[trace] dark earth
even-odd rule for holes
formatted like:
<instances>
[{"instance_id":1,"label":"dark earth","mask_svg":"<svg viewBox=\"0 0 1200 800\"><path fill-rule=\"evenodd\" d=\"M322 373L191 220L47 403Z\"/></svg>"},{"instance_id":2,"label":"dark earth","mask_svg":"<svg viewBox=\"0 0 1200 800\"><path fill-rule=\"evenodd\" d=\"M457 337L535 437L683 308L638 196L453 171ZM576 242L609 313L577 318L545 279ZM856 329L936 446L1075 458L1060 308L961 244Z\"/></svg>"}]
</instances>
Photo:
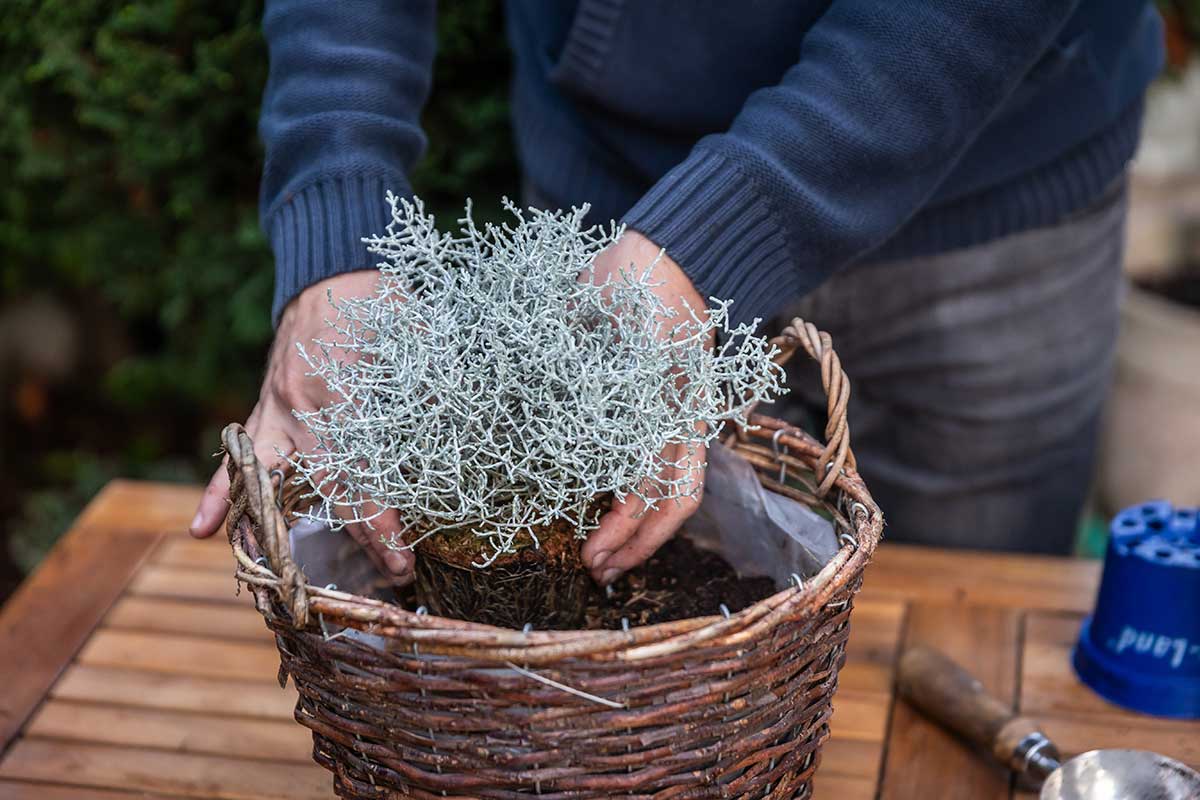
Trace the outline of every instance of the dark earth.
<instances>
[{"instance_id":1,"label":"dark earth","mask_svg":"<svg viewBox=\"0 0 1200 800\"><path fill-rule=\"evenodd\" d=\"M614 583L610 597L598 590L588 608L585 627L592 629L621 629L623 617L632 626L643 625L722 613L720 607L723 603L732 614L777 592L773 580L767 577L741 577L719 554L698 548L685 538L679 537L669 541L642 566L631 571Z\"/></svg>"},{"instance_id":2,"label":"dark earth","mask_svg":"<svg viewBox=\"0 0 1200 800\"><path fill-rule=\"evenodd\" d=\"M772 578L758 576L742 576L717 553L699 548L682 536L669 541L644 564L630 571L614 583L609 594L592 584L583 627L587 629L621 629L625 619L631 627L703 616L720 614L723 603L732 614L777 592ZM411 586L397 593L397 601L406 608L415 608L420 605Z\"/></svg>"}]
</instances>

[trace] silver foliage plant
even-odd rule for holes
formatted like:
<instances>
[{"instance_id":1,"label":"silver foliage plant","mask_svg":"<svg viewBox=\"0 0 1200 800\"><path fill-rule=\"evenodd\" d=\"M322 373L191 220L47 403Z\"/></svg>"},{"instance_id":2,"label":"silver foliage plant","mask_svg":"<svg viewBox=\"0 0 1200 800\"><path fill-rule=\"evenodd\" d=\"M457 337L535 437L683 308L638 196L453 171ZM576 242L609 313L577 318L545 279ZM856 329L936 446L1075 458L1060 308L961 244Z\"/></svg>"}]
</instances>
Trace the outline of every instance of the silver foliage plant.
<instances>
[{"instance_id":1,"label":"silver foliage plant","mask_svg":"<svg viewBox=\"0 0 1200 800\"><path fill-rule=\"evenodd\" d=\"M387 194L392 217L384 235L363 240L382 259L380 284L374 296L339 300L330 338L297 345L312 374L324 381L335 400L316 412L294 412L319 443L292 463L322 501L315 516L336 528L349 521L370 523L388 508L398 509L408 529L379 534L396 548L448 529L470 530L490 545L478 566L485 566L555 520L566 520L582 538L595 523L587 512L597 496L638 497L650 508L697 492L686 459L672 460L663 454L669 444L682 444L691 455L714 438L724 420L744 424L750 407L781 392L782 370L770 360L777 350L746 325L729 328L726 304L715 300L708 314L683 316L667 308L653 290L649 265L598 285L588 272L594 257L622 234L617 226L582 228L587 206L566 212L522 211L505 201L514 223L476 227L469 202L458 234L439 232L419 200L411 202ZM724 333L714 351L704 346L715 331Z\"/></svg>"}]
</instances>

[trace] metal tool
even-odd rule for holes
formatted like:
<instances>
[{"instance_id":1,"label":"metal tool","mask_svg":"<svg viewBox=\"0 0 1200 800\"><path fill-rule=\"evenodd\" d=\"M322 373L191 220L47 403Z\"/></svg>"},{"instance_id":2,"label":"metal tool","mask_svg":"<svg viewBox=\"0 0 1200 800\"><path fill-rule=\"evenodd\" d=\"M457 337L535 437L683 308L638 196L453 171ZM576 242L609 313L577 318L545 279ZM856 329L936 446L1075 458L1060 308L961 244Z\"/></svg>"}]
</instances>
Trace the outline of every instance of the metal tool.
<instances>
[{"instance_id":1,"label":"metal tool","mask_svg":"<svg viewBox=\"0 0 1200 800\"><path fill-rule=\"evenodd\" d=\"M1056 746L1033 720L1015 714L1010 708L988 694L977 679L943 654L923 646L910 649L899 660L898 687L901 696L932 719L990 752L993 757L1016 772L1024 786L1035 790L1040 786L1040 800L1200 800L1200 773L1177 761L1152 752L1129 750L1093 750L1062 762Z\"/></svg>"}]
</instances>

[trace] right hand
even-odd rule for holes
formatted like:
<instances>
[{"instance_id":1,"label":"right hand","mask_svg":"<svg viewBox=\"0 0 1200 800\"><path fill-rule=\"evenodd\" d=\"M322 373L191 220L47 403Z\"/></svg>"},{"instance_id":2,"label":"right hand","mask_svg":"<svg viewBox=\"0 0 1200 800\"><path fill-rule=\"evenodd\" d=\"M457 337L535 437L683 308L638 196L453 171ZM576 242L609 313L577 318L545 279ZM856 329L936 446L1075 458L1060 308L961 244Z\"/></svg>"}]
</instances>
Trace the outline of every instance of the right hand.
<instances>
[{"instance_id":1,"label":"right hand","mask_svg":"<svg viewBox=\"0 0 1200 800\"><path fill-rule=\"evenodd\" d=\"M331 291L334 299L367 296L375 291L380 274L373 269L337 275L308 287L287 306L281 318L271 350L258 401L246 422L246 430L253 439L257 458L268 467L279 463L284 455L312 450L317 444L306 428L292 414L293 409L313 411L333 401L323 382L306 374L308 367L296 350L296 341L307 347L315 337L328 338L333 332L326 323L338 313L329 302L326 292ZM366 551L379 570L401 586L412 581L415 557L410 550L395 550L380 539L402 529L396 511L390 510L373 520L374 530L363 524L348 524L346 530ZM229 505L229 482L225 459L211 478L189 529L195 538L206 538L218 530L225 518Z\"/></svg>"}]
</instances>

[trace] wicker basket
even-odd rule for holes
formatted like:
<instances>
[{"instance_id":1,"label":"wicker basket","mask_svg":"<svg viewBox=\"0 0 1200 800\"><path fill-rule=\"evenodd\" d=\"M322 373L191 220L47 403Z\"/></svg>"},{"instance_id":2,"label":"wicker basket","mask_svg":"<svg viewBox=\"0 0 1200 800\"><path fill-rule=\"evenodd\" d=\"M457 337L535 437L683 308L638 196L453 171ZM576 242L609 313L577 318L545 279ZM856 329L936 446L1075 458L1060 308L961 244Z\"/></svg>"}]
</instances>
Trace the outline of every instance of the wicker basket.
<instances>
[{"instance_id":1,"label":"wicker basket","mask_svg":"<svg viewBox=\"0 0 1200 800\"><path fill-rule=\"evenodd\" d=\"M222 435L230 457L232 507L227 525L237 563L237 579L250 587L279 647L281 685L290 674L300 694L294 717L314 733L314 760L333 771L335 792L345 798L523 798L799 798L810 794L848 636L852 601L882 530L882 516L856 471L845 416L849 387L827 335L797 319L778 339L781 364L800 346L819 362L828 402L827 445L771 417L754 416L758 430L736 432L725 441L756 466L765 487L826 510L834 519L844 546L818 575L726 617L703 617L621 630L515 631L416 613L378 601L310 585L290 556L284 514L276 505L275 486L242 427L230 425ZM326 635L331 625L356 628L383 637L387 647L377 648L351 637Z\"/></svg>"}]
</instances>

